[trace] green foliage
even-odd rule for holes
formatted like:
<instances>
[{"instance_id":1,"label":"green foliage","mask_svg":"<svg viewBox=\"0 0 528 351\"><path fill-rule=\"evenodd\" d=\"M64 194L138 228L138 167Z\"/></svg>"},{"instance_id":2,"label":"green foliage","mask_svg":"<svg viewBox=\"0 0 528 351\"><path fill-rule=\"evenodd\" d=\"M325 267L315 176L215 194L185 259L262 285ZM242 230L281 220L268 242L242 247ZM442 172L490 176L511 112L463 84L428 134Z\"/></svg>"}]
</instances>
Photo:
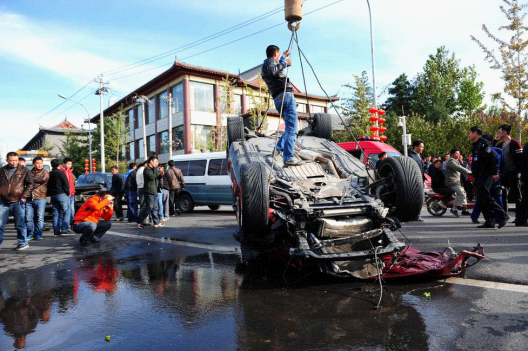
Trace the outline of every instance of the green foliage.
<instances>
[{"instance_id":1,"label":"green foliage","mask_svg":"<svg viewBox=\"0 0 528 351\"><path fill-rule=\"evenodd\" d=\"M232 82L233 79L228 74L221 80L223 81L219 84L220 94L217 98L218 103L219 101L220 114L222 121L226 118L231 115L236 115L240 113L240 110L235 110L235 105L234 90ZM212 146L210 145L204 146L209 149L213 149L217 151L222 151L226 149L226 132L225 128L221 128L219 132L216 125L212 127L215 137L215 141L212 142Z\"/></svg>"},{"instance_id":2,"label":"green foliage","mask_svg":"<svg viewBox=\"0 0 528 351\"><path fill-rule=\"evenodd\" d=\"M403 106L403 114L410 114L412 111L412 104L415 99L415 93L414 88L411 82L407 78L406 74L402 73L398 78L391 83L393 87L389 87L388 92L391 96L387 98L384 105L384 109L386 110L387 114L392 112L397 115L401 115Z\"/></svg>"},{"instance_id":3,"label":"green foliage","mask_svg":"<svg viewBox=\"0 0 528 351\"><path fill-rule=\"evenodd\" d=\"M87 140L87 133L83 130L78 134L74 134L69 130L65 133L66 139L58 148L62 156L71 158L73 162L73 172L75 175L77 177L84 172L84 160L89 158L89 148ZM62 162L62 159L59 160Z\"/></svg>"},{"instance_id":4,"label":"green foliage","mask_svg":"<svg viewBox=\"0 0 528 351\"><path fill-rule=\"evenodd\" d=\"M484 83L476 81L477 73L474 66L463 68L462 73L462 78L458 87L457 88L458 102L459 108L465 116L472 117L474 113L478 110L486 109L486 105L482 106L485 95L482 90Z\"/></svg>"},{"instance_id":5,"label":"green foliage","mask_svg":"<svg viewBox=\"0 0 528 351\"><path fill-rule=\"evenodd\" d=\"M373 93L368 78L367 74L364 70L361 75L354 75L355 86L348 84L344 86L352 90L352 97L345 97L341 99L342 102L340 107L343 111L343 115L346 117L345 122L355 135L365 134L367 135L371 133L368 129L370 123L369 118L369 110L373 105Z\"/></svg>"},{"instance_id":6,"label":"green foliage","mask_svg":"<svg viewBox=\"0 0 528 351\"><path fill-rule=\"evenodd\" d=\"M266 85L260 84L258 90L255 90L248 86L248 84L244 84L249 98L250 106L248 113L249 113L249 118L245 120L245 125L251 130L255 130L259 128L259 125L261 130L268 130L268 118L267 113L271 105L273 100L270 96L269 90ZM259 71L257 81L262 81L262 77Z\"/></svg>"}]
</instances>

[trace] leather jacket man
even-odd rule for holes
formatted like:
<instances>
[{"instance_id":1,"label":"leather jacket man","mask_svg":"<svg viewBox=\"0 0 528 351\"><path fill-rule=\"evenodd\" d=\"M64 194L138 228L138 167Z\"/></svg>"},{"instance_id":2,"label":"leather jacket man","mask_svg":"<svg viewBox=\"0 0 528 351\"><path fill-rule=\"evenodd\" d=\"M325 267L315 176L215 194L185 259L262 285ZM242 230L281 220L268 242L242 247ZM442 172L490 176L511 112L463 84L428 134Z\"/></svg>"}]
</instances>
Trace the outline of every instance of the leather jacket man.
<instances>
[{"instance_id":1,"label":"leather jacket man","mask_svg":"<svg viewBox=\"0 0 528 351\"><path fill-rule=\"evenodd\" d=\"M285 82L286 84L286 92L293 92L293 87L288 77L286 79L286 74L284 71L285 65L280 62L275 61L273 58L267 58L264 62L261 72L262 78L265 82L273 98L274 98L284 92L285 86Z\"/></svg>"},{"instance_id":2,"label":"leather jacket man","mask_svg":"<svg viewBox=\"0 0 528 351\"><path fill-rule=\"evenodd\" d=\"M2 171L0 171L0 201L8 203L18 202L22 197L24 200L31 196L34 187L33 178L29 169L22 165L18 165L11 179L9 178L8 165L2 167Z\"/></svg>"},{"instance_id":3,"label":"leather jacket man","mask_svg":"<svg viewBox=\"0 0 528 351\"><path fill-rule=\"evenodd\" d=\"M33 190L31 194L31 199L33 200L42 199L46 199L47 185L49 178L49 172L44 169L38 170L34 168L30 171L34 181L34 186Z\"/></svg>"},{"instance_id":4,"label":"leather jacket man","mask_svg":"<svg viewBox=\"0 0 528 351\"><path fill-rule=\"evenodd\" d=\"M185 187L185 183L182 171L174 166L172 166L167 170L169 182L170 182L170 190L174 190L179 189ZM181 187L180 185L181 182Z\"/></svg>"}]
</instances>

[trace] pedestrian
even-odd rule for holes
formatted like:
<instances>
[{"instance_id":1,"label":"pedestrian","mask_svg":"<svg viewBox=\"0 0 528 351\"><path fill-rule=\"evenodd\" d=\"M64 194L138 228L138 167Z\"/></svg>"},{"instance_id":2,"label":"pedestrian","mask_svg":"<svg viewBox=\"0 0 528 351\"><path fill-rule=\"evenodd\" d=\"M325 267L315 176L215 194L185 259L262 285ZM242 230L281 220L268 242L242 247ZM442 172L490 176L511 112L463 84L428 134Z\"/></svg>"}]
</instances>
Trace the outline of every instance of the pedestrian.
<instances>
[{"instance_id":1,"label":"pedestrian","mask_svg":"<svg viewBox=\"0 0 528 351\"><path fill-rule=\"evenodd\" d=\"M5 228L10 211L14 218L17 235L17 245L15 250L23 250L29 247L27 240L27 229L25 221L25 206L26 200L30 195L34 186L32 177L29 169L19 164L18 155L14 152L8 152L6 157L7 163L2 169L0 173L0 245L2 245Z\"/></svg>"},{"instance_id":2,"label":"pedestrian","mask_svg":"<svg viewBox=\"0 0 528 351\"><path fill-rule=\"evenodd\" d=\"M144 178L143 173L148 162L149 161L145 161L139 165L136 173L136 177L137 193L139 200L139 210L138 217L141 212L145 207L144 185Z\"/></svg>"},{"instance_id":3,"label":"pedestrian","mask_svg":"<svg viewBox=\"0 0 528 351\"><path fill-rule=\"evenodd\" d=\"M90 242L95 243L99 242L101 238L111 227L111 220L114 210L114 198L109 191L102 191L90 198L80 207L74 219L73 231L77 233L82 234L79 240L81 246L87 246Z\"/></svg>"},{"instance_id":4,"label":"pedestrian","mask_svg":"<svg viewBox=\"0 0 528 351\"><path fill-rule=\"evenodd\" d=\"M143 221L150 215L152 219L155 229L164 225L159 222L158 211L158 203L157 199L159 180L161 177L161 173L158 167L159 162L156 156L150 156L147 161L147 165L144 169L143 173L144 183L144 197L145 207L140 212L139 217L137 222L137 226L139 229L143 229Z\"/></svg>"},{"instance_id":5,"label":"pedestrian","mask_svg":"<svg viewBox=\"0 0 528 351\"><path fill-rule=\"evenodd\" d=\"M69 188L70 190L68 196L68 200L69 200L67 213L66 215L69 225L66 233L63 232L62 235L68 234L72 234L69 228L73 225L73 223L75 212L75 179L73 173L73 162L71 158L65 157L63 161L62 165L60 169L65 173L68 180Z\"/></svg>"},{"instance_id":6,"label":"pedestrian","mask_svg":"<svg viewBox=\"0 0 528 351\"><path fill-rule=\"evenodd\" d=\"M43 240L42 232L43 233L45 211L47 200L46 201L47 185L49 178L49 172L43 168L43 159L40 157L35 157L32 161L33 168L30 170L34 181L34 187L26 202L25 216L27 231L27 240Z\"/></svg>"},{"instance_id":7,"label":"pedestrian","mask_svg":"<svg viewBox=\"0 0 528 351\"><path fill-rule=\"evenodd\" d=\"M125 180L129 178L128 177L132 171L136 170L137 168L137 167L136 163L132 162L130 164L129 162L129 167L126 173L125 174Z\"/></svg>"},{"instance_id":8,"label":"pedestrian","mask_svg":"<svg viewBox=\"0 0 528 351\"><path fill-rule=\"evenodd\" d=\"M47 186L47 196L51 196L51 202L53 210L53 221L52 219L54 234L56 236L62 236L74 235L69 230L70 221L69 220L68 211L70 204L70 199L69 195L70 189L67 176L65 172L59 168L61 162L57 159L53 159L51 162L52 171L50 172L49 179Z\"/></svg>"},{"instance_id":9,"label":"pedestrian","mask_svg":"<svg viewBox=\"0 0 528 351\"><path fill-rule=\"evenodd\" d=\"M125 175L119 171L118 166L111 166L111 173L113 174L112 179L112 185L110 190L110 194L115 198L114 203L114 210L116 214L116 221L124 221L122 200L125 193Z\"/></svg>"},{"instance_id":10,"label":"pedestrian","mask_svg":"<svg viewBox=\"0 0 528 351\"><path fill-rule=\"evenodd\" d=\"M456 193L455 204L450 210L450 211L455 217L459 217L461 215L457 212L460 210L462 214L467 215L471 214L467 211L466 194L464 188L461 183L461 174L470 175L471 171L464 167L459 163L460 154L460 150L457 148L452 148L450 151L450 157L447 161L445 169L445 185Z\"/></svg>"},{"instance_id":11,"label":"pedestrian","mask_svg":"<svg viewBox=\"0 0 528 351\"><path fill-rule=\"evenodd\" d=\"M528 226L528 172L528 143L526 143L523 149L521 156L521 181L523 184L523 189L522 198L520 204L516 208L516 213L515 226L520 226L524 227Z\"/></svg>"},{"instance_id":12,"label":"pedestrian","mask_svg":"<svg viewBox=\"0 0 528 351\"><path fill-rule=\"evenodd\" d=\"M448 155L447 153L444 157L443 165L442 167L442 171L444 171L448 160L450 157L449 153Z\"/></svg>"},{"instance_id":13,"label":"pedestrian","mask_svg":"<svg viewBox=\"0 0 528 351\"><path fill-rule=\"evenodd\" d=\"M160 221L163 222L167 221L170 215L169 207L170 203L170 188L168 172L163 167L159 167L162 177L160 180L161 188L161 194L162 194L161 198L161 202L163 210L162 214L163 216L163 220L161 220L161 214L160 216Z\"/></svg>"},{"instance_id":14,"label":"pedestrian","mask_svg":"<svg viewBox=\"0 0 528 351\"><path fill-rule=\"evenodd\" d=\"M26 166L26 161L24 157L18 157L19 163L19 165L23 166L21 167L26 167L27 165Z\"/></svg>"},{"instance_id":15,"label":"pedestrian","mask_svg":"<svg viewBox=\"0 0 528 351\"><path fill-rule=\"evenodd\" d=\"M125 190L127 202L127 214L128 222L136 222L138 218L137 184L136 179L137 168L135 163L130 163L129 168L127 172L125 183Z\"/></svg>"},{"instance_id":16,"label":"pedestrian","mask_svg":"<svg viewBox=\"0 0 528 351\"><path fill-rule=\"evenodd\" d=\"M169 211L170 215L174 216L175 214L180 215L181 211L176 205L179 194L181 189L185 187L185 183L183 174L181 170L175 166L174 160L168 160L168 167L167 171L170 189L169 207Z\"/></svg>"},{"instance_id":17,"label":"pedestrian","mask_svg":"<svg viewBox=\"0 0 528 351\"><path fill-rule=\"evenodd\" d=\"M470 127L469 138L473 143L472 152L473 161L472 164L472 171L477 194L477 201L485 219L485 223L478 228L495 228L495 220L494 215L497 215L499 219L498 227L501 228L506 224L506 215L502 208L490 195L490 189L493 185L495 181L499 179L499 171L497 166L498 160L489 142L482 137L482 129L478 126Z\"/></svg>"},{"instance_id":18,"label":"pedestrian","mask_svg":"<svg viewBox=\"0 0 528 351\"><path fill-rule=\"evenodd\" d=\"M281 57L279 46L269 45L266 50L267 59L264 62L261 71L261 75L269 90L274 100L274 104L277 110L281 114L285 124L285 129L276 146L276 151L283 154L283 161L285 166L300 166L305 162L294 157L295 146L295 142L298 131L298 120L296 103L293 92L293 87L285 72L286 67L291 66L291 60L286 58L291 54L287 49Z\"/></svg>"},{"instance_id":19,"label":"pedestrian","mask_svg":"<svg viewBox=\"0 0 528 351\"><path fill-rule=\"evenodd\" d=\"M427 154L423 159L424 165L424 173L429 174L429 169L432 165L431 158L432 158L431 154Z\"/></svg>"},{"instance_id":20,"label":"pedestrian","mask_svg":"<svg viewBox=\"0 0 528 351\"><path fill-rule=\"evenodd\" d=\"M379 169L379 167L381 163L381 161L388 157L388 156L387 152L382 152L378 154L378 160L377 160L375 165L375 169Z\"/></svg>"},{"instance_id":21,"label":"pedestrian","mask_svg":"<svg viewBox=\"0 0 528 351\"><path fill-rule=\"evenodd\" d=\"M519 178L522 148L520 142L510 136L511 130L511 125L507 124L504 124L499 127L497 136L495 137L494 146L501 148L504 156L505 166L504 174L501 175L501 185L503 190L502 197L502 205L507 215L508 213L508 200L510 196L515 204L518 205L521 199L521 190Z\"/></svg>"},{"instance_id":22,"label":"pedestrian","mask_svg":"<svg viewBox=\"0 0 528 351\"><path fill-rule=\"evenodd\" d=\"M443 163L441 159L437 159L433 165L430 172L431 180L431 186L433 191L438 194L442 195L443 197L438 203L439 206L443 208L447 208L446 204L450 199L455 191L445 185L445 175L441 168L442 168Z\"/></svg>"},{"instance_id":23,"label":"pedestrian","mask_svg":"<svg viewBox=\"0 0 528 351\"><path fill-rule=\"evenodd\" d=\"M413 150L409 152L408 156L412 158L417 164L419 168L422 180L422 182L425 181L424 170L424 164L420 156L424 149L424 144L423 140L417 139L415 141L414 139L412 146L413 146ZM417 221L423 222L424 220L419 214L418 217L414 220ZM423 194L422 197L423 199Z\"/></svg>"}]
</instances>

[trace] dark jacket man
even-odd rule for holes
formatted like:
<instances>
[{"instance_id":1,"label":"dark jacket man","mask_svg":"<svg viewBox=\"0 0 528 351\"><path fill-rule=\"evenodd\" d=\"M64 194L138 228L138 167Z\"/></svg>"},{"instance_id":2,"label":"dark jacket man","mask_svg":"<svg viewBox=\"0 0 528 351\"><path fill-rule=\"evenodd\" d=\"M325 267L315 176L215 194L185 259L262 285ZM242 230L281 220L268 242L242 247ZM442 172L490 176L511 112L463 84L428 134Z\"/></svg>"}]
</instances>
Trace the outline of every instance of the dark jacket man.
<instances>
[{"instance_id":1,"label":"dark jacket man","mask_svg":"<svg viewBox=\"0 0 528 351\"><path fill-rule=\"evenodd\" d=\"M0 201L8 203L18 202L22 197L24 200L30 197L34 187L33 179L30 171L26 166L18 165L14 171L14 174L10 177L8 168L10 167L7 165L2 168L2 172L0 172Z\"/></svg>"},{"instance_id":2,"label":"dark jacket man","mask_svg":"<svg viewBox=\"0 0 528 351\"><path fill-rule=\"evenodd\" d=\"M63 171L58 168L52 170L49 174L49 180L47 186L47 196L57 195L61 194L65 194L69 196L70 189L68 180L64 171Z\"/></svg>"},{"instance_id":3,"label":"dark jacket man","mask_svg":"<svg viewBox=\"0 0 528 351\"><path fill-rule=\"evenodd\" d=\"M264 62L261 71L262 78L266 83L268 87L273 98L274 98L283 93L286 85L286 92L293 92L293 88L291 83L287 77L285 70L286 66L282 63L277 61L272 58L267 58ZM281 57L282 61L285 60Z\"/></svg>"},{"instance_id":4,"label":"dark jacket man","mask_svg":"<svg viewBox=\"0 0 528 351\"><path fill-rule=\"evenodd\" d=\"M41 199L46 199L47 189L47 185L50 176L48 171L44 169L38 170L34 167L31 172L34 182L34 187L30 197L34 200Z\"/></svg>"},{"instance_id":5,"label":"dark jacket man","mask_svg":"<svg viewBox=\"0 0 528 351\"><path fill-rule=\"evenodd\" d=\"M144 192L153 195L157 195L158 191L159 188L160 190L159 181L161 177L161 173L158 167L153 168L149 166L146 166L144 172L143 171L144 183Z\"/></svg>"},{"instance_id":6,"label":"dark jacket man","mask_svg":"<svg viewBox=\"0 0 528 351\"><path fill-rule=\"evenodd\" d=\"M170 189L173 190L179 189L185 187L185 183L182 171L174 166L170 167L169 167L166 173L168 174L168 178Z\"/></svg>"}]
</instances>

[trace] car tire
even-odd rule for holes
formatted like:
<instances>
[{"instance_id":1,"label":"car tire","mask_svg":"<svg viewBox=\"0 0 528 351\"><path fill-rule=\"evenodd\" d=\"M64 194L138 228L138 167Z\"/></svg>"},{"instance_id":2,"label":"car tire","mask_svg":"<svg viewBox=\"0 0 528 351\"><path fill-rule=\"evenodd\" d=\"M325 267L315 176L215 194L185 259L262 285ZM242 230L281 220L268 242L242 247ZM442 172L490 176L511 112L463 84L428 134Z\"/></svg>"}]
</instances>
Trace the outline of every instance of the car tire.
<instances>
[{"instance_id":1,"label":"car tire","mask_svg":"<svg viewBox=\"0 0 528 351\"><path fill-rule=\"evenodd\" d=\"M178 197L177 204L178 207L182 213L191 213L194 209L195 204L190 194L184 193Z\"/></svg>"},{"instance_id":2,"label":"car tire","mask_svg":"<svg viewBox=\"0 0 528 351\"><path fill-rule=\"evenodd\" d=\"M210 210L215 211L219 209L220 207L220 205L208 205L208 206Z\"/></svg>"},{"instance_id":3,"label":"car tire","mask_svg":"<svg viewBox=\"0 0 528 351\"><path fill-rule=\"evenodd\" d=\"M314 129L316 137L327 139L332 139L333 134L332 125L332 119L330 114L322 113L316 113L314 116L314 123L315 127Z\"/></svg>"},{"instance_id":4,"label":"car tire","mask_svg":"<svg viewBox=\"0 0 528 351\"><path fill-rule=\"evenodd\" d=\"M264 163L248 163L242 165L240 173L241 181L240 180L239 224L246 237L259 237L268 230L269 202L269 197L267 173Z\"/></svg>"},{"instance_id":5,"label":"car tire","mask_svg":"<svg viewBox=\"0 0 528 351\"><path fill-rule=\"evenodd\" d=\"M430 198L430 199L426 201L426 204L427 210L431 215L436 216L441 216L446 213L447 209L442 207L438 204L439 200L436 198Z\"/></svg>"},{"instance_id":6,"label":"car tire","mask_svg":"<svg viewBox=\"0 0 528 351\"><path fill-rule=\"evenodd\" d=\"M378 170L380 177L385 177L390 181L389 185L381 193L380 197L387 207L391 209L393 215L403 222L415 220L419 215L423 206L424 198L423 180L418 166L412 158L396 156L398 157L389 157L383 160L380 165Z\"/></svg>"},{"instance_id":7,"label":"car tire","mask_svg":"<svg viewBox=\"0 0 528 351\"><path fill-rule=\"evenodd\" d=\"M245 141L244 127L244 123L243 118L239 116L233 117L227 117L227 151L232 143L236 141Z\"/></svg>"}]
</instances>

